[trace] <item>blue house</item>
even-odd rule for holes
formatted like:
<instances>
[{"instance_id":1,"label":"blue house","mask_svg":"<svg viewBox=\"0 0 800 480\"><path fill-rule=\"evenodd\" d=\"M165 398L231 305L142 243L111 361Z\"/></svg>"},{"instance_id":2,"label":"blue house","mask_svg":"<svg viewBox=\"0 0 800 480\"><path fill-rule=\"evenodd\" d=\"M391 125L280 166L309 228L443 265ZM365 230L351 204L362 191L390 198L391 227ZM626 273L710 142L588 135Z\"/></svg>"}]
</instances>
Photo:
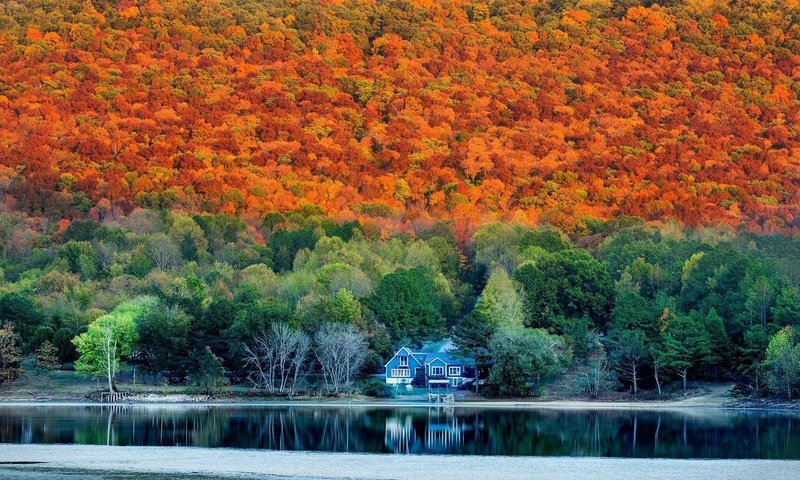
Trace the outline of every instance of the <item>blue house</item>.
<instances>
[{"instance_id":1,"label":"blue house","mask_svg":"<svg viewBox=\"0 0 800 480\"><path fill-rule=\"evenodd\" d=\"M450 353L453 347L448 340L437 352L414 352L408 347L400 348L394 356L385 364L385 373L386 383L392 385L410 384L416 386L447 386L457 388L463 385L474 383L475 377L475 369L467 359L458 358Z\"/></svg>"}]
</instances>

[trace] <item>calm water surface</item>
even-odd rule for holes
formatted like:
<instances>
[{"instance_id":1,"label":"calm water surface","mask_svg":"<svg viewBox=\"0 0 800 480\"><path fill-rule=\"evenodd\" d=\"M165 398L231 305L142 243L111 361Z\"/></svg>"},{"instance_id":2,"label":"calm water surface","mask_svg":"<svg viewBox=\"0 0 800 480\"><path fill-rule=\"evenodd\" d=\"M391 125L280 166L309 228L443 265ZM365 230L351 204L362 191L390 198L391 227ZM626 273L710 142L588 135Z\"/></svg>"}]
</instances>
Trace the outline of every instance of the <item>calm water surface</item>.
<instances>
[{"instance_id":1,"label":"calm water surface","mask_svg":"<svg viewBox=\"0 0 800 480\"><path fill-rule=\"evenodd\" d=\"M28 407L0 406L0 443L85 444L136 446L185 446L341 452L548 456L580 456L666 458L745 458L800 459L800 415L789 413L709 410L663 411L599 410L538 410L457 408L277 407L210 406L32 406Z\"/></svg>"}]
</instances>

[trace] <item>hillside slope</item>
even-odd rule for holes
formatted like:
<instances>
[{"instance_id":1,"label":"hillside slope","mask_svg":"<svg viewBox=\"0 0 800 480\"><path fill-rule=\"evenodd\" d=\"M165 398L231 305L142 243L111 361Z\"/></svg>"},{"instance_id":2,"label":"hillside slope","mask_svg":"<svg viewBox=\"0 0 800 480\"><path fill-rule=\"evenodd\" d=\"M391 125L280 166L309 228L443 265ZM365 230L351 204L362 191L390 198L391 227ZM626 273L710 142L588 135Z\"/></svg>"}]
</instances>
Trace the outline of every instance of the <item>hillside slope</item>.
<instances>
[{"instance_id":1,"label":"hillside slope","mask_svg":"<svg viewBox=\"0 0 800 480\"><path fill-rule=\"evenodd\" d=\"M269 211L294 209L310 203L340 218L372 218L389 226L424 217L448 218L472 225L492 217L551 223L569 232L582 229L582 218L638 215L650 220L671 217L690 225L723 222L761 232L796 232L800 227L800 101L800 5L797 0L665 1L665 6L629 0L504 1L356 0L10 0L0 3L0 180L7 202L34 213L69 217L89 213L97 218L138 206L232 213L259 220Z\"/></svg>"}]
</instances>

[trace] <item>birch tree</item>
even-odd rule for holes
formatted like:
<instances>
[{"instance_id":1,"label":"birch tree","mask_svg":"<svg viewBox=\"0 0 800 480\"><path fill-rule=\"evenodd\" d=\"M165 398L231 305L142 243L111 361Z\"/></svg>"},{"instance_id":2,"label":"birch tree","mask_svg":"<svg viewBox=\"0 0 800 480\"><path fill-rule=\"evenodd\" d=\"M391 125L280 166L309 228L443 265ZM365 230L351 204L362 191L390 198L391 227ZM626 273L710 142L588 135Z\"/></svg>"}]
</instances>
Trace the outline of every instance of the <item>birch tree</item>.
<instances>
[{"instance_id":1,"label":"birch tree","mask_svg":"<svg viewBox=\"0 0 800 480\"><path fill-rule=\"evenodd\" d=\"M75 364L76 370L91 374L96 377L105 377L107 381L109 392L116 391L115 380L118 373L126 367L124 360L130 356L138 339L136 324L136 319L145 311L155 305L156 301L153 297L143 297L134 300L122 303L109 313L100 317L91 323L86 332L74 338L73 342L80 356Z\"/></svg>"},{"instance_id":2,"label":"birch tree","mask_svg":"<svg viewBox=\"0 0 800 480\"><path fill-rule=\"evenodd\" d=\"M311 348L311 340L305 333L293 329L284 323L275 323L268 331L262 332L255 337L252 345L245 345L245 364L249 370L248 377L257 388L263 388L270 392L296 394L299 377L305 373Z\"/></svg>"},{"instance_id":3,"label":"birch tree","mask_svg":"<svg viewBox=\"0 0 800 480\"><path fill-rule=\"evenodd\" d=\"M621 377L630 381L632 385L633 395L638 394L638 382L640 379L640 369L646 362L648 358L648 341L646 336L643 331L636 329L622 331L612 332L607 341L611 351L611 358L615 369Z\"/></svg>"},{"instance_id":4,"label":"birch tree","mask_svg":"<svg viewBox=\"0 0 800 480\"><path fill-rule=\"evenodd\" d=\"M367 345L363 335L352 325L340 323L325 323L315 335L315 354L321 368L327 390L337 394L343 389L350 386L353 379L358 373L366 357Z\"/></svg>"},{"instance_id":5,"label":"birch tree","mask_svg":"<svg viewBox=\"0 0 800 480\"><path fill-rule=\"evenodd\" d=\"M158 268L163 271L166 271L178 264L181 259L181 253L178 245L168 236L164 234L157 234L152 237L148 243L148 250L151 258Z\"/></svg>"}]
</instances>

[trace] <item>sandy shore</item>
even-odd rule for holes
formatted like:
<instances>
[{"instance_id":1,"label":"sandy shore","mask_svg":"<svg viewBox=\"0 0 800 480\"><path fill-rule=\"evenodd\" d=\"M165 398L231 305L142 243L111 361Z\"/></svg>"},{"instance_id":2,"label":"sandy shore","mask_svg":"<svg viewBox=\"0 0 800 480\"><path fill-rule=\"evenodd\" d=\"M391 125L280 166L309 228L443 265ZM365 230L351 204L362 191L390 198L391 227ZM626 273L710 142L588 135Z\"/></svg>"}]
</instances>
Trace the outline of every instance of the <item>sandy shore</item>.
<instances>
[{"instance_id":1,"label":"sandy shore","mask_svg":"<svg viewBox=\"0 0 800 480\"><path fill-rule=\"evenodd\" d=\"M684 480L758 479L783 480L796 479L800 462L761 460L693 460L538 457L431 456L317 453L171 447L117 447L70 445L0 445L0 477L9 478L15 473L19 478L44 479L48 475L81 472L104 478L113 472L186 476L194 474L212 475L216 478L263 478L405 480L465 478L487 480L556 480L611 479L628 478L642 480L673 478Z\"/></svg>"}]
</instances>

